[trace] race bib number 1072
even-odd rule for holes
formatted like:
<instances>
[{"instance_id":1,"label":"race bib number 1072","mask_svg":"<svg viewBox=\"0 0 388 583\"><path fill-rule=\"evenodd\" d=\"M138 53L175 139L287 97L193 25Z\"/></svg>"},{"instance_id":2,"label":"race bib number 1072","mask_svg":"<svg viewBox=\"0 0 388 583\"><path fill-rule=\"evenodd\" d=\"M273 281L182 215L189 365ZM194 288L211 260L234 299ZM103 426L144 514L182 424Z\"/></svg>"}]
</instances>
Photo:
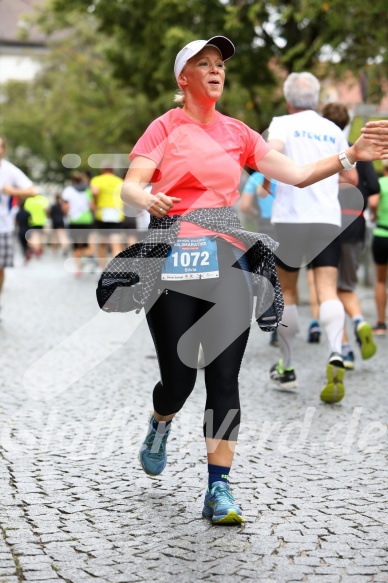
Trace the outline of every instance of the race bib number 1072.
<instances>
[{"instance_id":1,"label":"race bib number 1072","mask_svg":"<svg viewBox=\"0 0 388 583\"><path fill-rule=\"evenodd\" d=\"M217 242L210 237L206 236L197 238L178 238L164 262L161 276L161 280L177 281L215 278L219 277L219 269L217 251Z\"/></svg>"}]
</instances>

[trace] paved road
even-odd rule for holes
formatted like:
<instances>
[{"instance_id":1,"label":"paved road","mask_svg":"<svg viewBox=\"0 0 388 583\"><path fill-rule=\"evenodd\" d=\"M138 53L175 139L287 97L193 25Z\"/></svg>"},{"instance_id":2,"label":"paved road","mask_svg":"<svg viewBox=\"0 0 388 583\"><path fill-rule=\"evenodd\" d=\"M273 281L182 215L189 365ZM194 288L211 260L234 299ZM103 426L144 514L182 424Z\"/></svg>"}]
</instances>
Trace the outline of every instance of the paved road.
<instances>
[{"instance_id":1,"label":"paved road","mask_svg":"<svg viewBox=\"0 0 388 583\"><path fill-rule=\"evenodd\" d=\"M348 583L388 581L387 430L387 339L379 339L379 354L371 361L357 361L357 370L346 377L347 396L341 404L329 406L319 402L327 346L306 344L304 334L309 318L307 306L301 308L302 331L297 342L297 372L301 387L292 395L273 390L268 380L269 366L278 359L277 350L268 345L269 336L253 327L241 373L242 423L238 450L231 478L233 490L248 522L240 528L213 527L200 516L207 473L201 431L204 388L202 371L194 393L174 423L169 446L169 466L160 478L148 478L140 469L137 456L151 406L151 390L158 377L157 364L145 322L128 315L98 314L94 293L95 277L89 274L77 282L50 253L39 262L10 271L3 299L3 319L0 329L1 372L0 513L0 583L14 583L22 581L85 583L152 581L234 581ZM365 314L374 316L371 290L362 290Z\"/></svg>"}]
</instances>

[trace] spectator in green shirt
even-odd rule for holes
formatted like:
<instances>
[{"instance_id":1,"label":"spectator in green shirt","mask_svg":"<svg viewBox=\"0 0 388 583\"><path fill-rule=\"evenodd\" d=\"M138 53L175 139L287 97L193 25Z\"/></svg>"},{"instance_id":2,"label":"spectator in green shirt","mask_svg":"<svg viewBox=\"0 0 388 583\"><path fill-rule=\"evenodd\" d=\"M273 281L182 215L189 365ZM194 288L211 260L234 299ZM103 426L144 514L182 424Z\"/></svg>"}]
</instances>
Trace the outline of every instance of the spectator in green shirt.
<instances>
[{"instance_id":1,"label":"spectator in green shirt","mask_svg":"<svg viewBox=\"0 0 388 583\"><path fill-rule=\"evenodd\" d=\"M373 212L377 205L376 216L376 227L373 232L372 252L376 268L375 297L377 312L377 322L373 330L374 334L383 335L387 334L387 328L385 320L387 297L386 285L388 265L388 160L383 160L383 177L379 178L380 190L380 194L376 196L375 204L370 204Z\"/></svg>"},{"instance_id":2,"label":"spectator in green shirt","mask_svg":"<svg viewBox=\"0 0 388 583\"><path fill-rule=\"evenodd\" d=\"M27 199L24 204L24 209L30 213L29 225L32 230L29 241L32 252L38 257L43 253L43 229L47 220L47 212L49 205L48 197L38 194L35 196Z\"/></svg>"}]
</instances>

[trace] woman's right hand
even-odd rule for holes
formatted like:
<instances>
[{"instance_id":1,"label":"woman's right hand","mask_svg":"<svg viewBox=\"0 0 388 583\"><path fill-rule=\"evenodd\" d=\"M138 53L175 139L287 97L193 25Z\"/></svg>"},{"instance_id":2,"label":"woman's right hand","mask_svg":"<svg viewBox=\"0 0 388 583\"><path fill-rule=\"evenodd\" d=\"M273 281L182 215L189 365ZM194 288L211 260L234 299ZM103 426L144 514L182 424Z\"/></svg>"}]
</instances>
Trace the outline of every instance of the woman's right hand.
<instances>
[{"instance_id":1,"label":"woman's right hand","mask_svg":"<svg viewBox=\"0 0 388 583\"><path fill-rule=\"evenodd\" d=\"M163 193L159 193L155 195L151 195L151 206L148 206L148 210L150 214L158 218L164 217L171 209L175 204L181 202L182 198L173 197L169 197Z\"/></svg>"}]
</instances>

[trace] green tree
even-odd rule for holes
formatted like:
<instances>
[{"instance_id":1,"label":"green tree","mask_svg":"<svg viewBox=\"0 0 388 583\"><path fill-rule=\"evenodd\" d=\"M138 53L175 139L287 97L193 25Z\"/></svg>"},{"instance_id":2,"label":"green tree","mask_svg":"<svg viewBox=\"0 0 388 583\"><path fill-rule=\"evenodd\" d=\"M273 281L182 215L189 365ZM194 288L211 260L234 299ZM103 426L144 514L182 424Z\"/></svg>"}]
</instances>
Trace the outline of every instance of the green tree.
<instances>
[{"instance_id":1,"label":"green tree","mask_svg":"<svg viewBox=\"0 0 388 583\"><path fill-rule=\"evenodd\" d=\"M83 167L87 167L88 156L95 153L128 152L144 126L144 121L148 116L148 103L143 96L116 79L112 72L113 67L106 58L111 42L105 35L96 33L95 18L76 19L73 15L67 22L72 25L62 40L53 44L40 72L33 82L10 82L2 87L2 109L1 130L17 148L12 152L15 160L33 174L40 174L49 179L60 179L66 172L62 164L62 157L68 153L76 153L81 157Z\"/></svg>"},{"instance_id":2,"label":"green tree","mask_svg":"<svg viewBox=\"0 0 388 583\"><path fill-rule=\"evenodd\" d=\"M255 128L266 125L268 121L268 91L277 86L277 77L269 64L271 49L256 43L257 34L252 21L252 7L250 2L239 2L239 8L217 0L193 0L186 2L175 0L113 0L100 0L94 4L87 0L48 0L50 21L46 12L41 22L50 27L66 26L68 16L73 12L82 20L91 10L98 23L100 32L115 40L107 51L107 57L113 65L116 77L122 82L131 86L136 93L145 95L149 105L149 121L153 119L171 107L173 94L176 89L173 67L175 56L185 43L197 38L208 38L215 34L224 34L233 39L238 51L238 59L232 59L227 65L228 71L225 92L219 107L226 114L237 115ZM275 95L270 101L280 102L280 98Z\"/></svg>"},{"instance_id":3,"label":"green tree","mask_svg":"<svg viewBox=\"0 0 388 583\"><path fill-rule=\"evenodd\" d=\"M374 61L383 63L384 74L387 74L388 56L386 49L386 30L388 23L388 13L385 0L375 0L371 5L362 0L355 0L345 3L341 0L296 0L292 1L270 0L259 0L254 2L256 23L260 26L259 36L268 44L272 46L274 54L289 71L297 71L314 68L321 59L332 61L336 64L337 71L341 72L345 69L358 72Z\"/></svg>"},{"instance_id":4,"label":"green tree","mask_svg":"<svg viewBox=\"0 0 388 583\"><path fill-rule=\"evenodd\" d=\"M366 5L363 0L354 0L344 7L343 0L192 0L185 2L177 0L47 0L37 21L48 32L63 30L64 40L53 45L41 73L32 84L12 83L5 87L2 96L3 130L25 149L19 150L24 159L26 153L34 154L38 160L47 160L46 169L55 173L62 172L61 159L65 153L74 152L81 155L84 166L90 154L111 151L128 152L149 123L172 106L176 84L173 74L173 64L176 54L184 44L196 38L208 38L216 34L228 35L234 42L238 53L227 64L226 87L218 108L225 114L237 117L259 131L266 129L273 116L285 112L280 80L290 71L310 70L321 77L334 73L340 76L348 69L356 76L368 70L369 86L369 99L378 101L381 97L381 80L388 75L388 56L385 39L388 15L384 0L374 0L373 5Z\"/></svg>"},{"instance_id":5,"label":"green tree","mask_svg":"<svg viewBox=\"0 0 388 583\"><path fill-rule=\"evenodd\" d=\"M160 113L164 95L173 82L171 65L178 50L187 42L195 38L208 38L216 33L229 35L237 45L238 57L228 64L230 80L228 88L241 91L247 97L260 126L269 122L267 114L279 105L278 94L272 94L272 107L265 106L264 99L268 99L268 90L276 85L271 58L286 71L314 70L326 75L328 68L320 66L322 59L333 64L331 71L341 76L346 68L357 74L377 63L371 75L375 86L388 74L388 52L386 48L386 31L388 27L388 12L385 0L376 0L369 4L362 0L345 3L341 0L192 0L186 2L172 0L49 0L49 5L57 18L64 18L72 9L82 16L91 10L98 20L100 29L117 40L108 54L120 79L127 79L152 99L155 113ZM226 93L224 108L228 110L229 100Z\"/></svg>"}]
</instances>

